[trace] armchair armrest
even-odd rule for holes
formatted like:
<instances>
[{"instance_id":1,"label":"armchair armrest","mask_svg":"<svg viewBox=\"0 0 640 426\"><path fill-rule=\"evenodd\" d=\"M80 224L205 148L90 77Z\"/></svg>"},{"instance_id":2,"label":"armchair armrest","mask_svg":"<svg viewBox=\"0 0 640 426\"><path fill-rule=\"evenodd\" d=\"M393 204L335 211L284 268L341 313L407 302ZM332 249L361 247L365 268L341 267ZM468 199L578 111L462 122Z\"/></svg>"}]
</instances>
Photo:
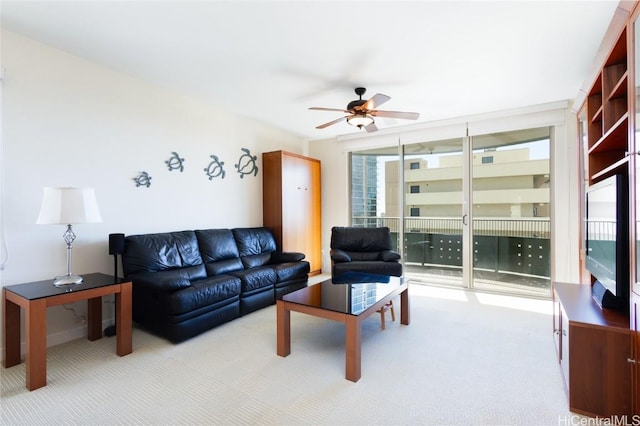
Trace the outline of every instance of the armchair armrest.
<instances>
[{"instance_id":1,"label":"armchair armrest","mask_svg":"<svg viewBox=\"0 0 640 426\"><path fill-rule=\"evenodd\" d=\"M391 250L384 250L380 252L381 256L381 259L386 262L398 261L401 257L399 253L395 251Z\"/></svg>"},{"instance_id":2,"label":"armchair armrest","mask_svg":"<svg viewBox=\"0 0 640 426\"><path fill-rule=\"evenodd\" d=\"M340 263L341 262L351 262L351 257L348 253L343 250L339 249L331 249L330 252L330 256L332 260L332 261Z\"/></svg>"},{"instance_id":3,"label":"armchair armrest","mask_svg":"<svg viewBox=\"0 0 640 426\"><path fill-rule=\"evenodd\" d=\"M273 264L296 262L303 260L305 257L305 253L295 252L272 252L271 254L270 263Z\"/></svg>"}]
</instances>

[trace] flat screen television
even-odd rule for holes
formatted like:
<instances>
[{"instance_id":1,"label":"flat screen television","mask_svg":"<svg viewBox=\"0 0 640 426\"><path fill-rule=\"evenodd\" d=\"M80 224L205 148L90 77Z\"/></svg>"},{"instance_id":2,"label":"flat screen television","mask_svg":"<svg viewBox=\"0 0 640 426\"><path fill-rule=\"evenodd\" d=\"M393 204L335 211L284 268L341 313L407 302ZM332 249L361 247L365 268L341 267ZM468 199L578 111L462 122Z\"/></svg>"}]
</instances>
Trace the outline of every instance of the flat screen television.
<instances>
[{"instance_id":1,"label":"flat screen television","mask_svg":"<svg viewBox=\"0 0 640 426\"><path fill-rule=\"evenodd\" d=\"M586 267L594 278L594 298L604 307L619 309L628 309L630 280L629 271L629 189L627 176L623 174L617 174L588 187L586 195ZM602 296L606 296L606 303L602 303Z\"/></svg>"}]
</instances>

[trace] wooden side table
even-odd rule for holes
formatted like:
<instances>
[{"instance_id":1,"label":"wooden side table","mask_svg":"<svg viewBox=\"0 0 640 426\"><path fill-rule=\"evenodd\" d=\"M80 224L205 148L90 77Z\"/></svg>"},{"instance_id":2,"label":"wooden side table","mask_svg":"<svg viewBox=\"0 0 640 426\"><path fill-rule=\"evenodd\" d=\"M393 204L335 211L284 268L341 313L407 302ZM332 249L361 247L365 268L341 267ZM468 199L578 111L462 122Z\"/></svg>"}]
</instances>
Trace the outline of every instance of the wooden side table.
<instances>
[{"instance_id":1,"label":"wooden side table","mask_svg":"<svg viewBox=\"0 0 640 426\"><path fill-rule=\"evenodd\" d=\"M21 326L20 308L25 309L26 369L26 387L31 391L46 385L46 311L47 307L87 300L88 340L93 341L102 338L102 296L114 294L116 305L116 354L122 356L132 353L132 282L123 282L103 273L85 274L83 283L64 287L55 287L51 280L20 284L3 287L2 296L4 319L4 366L8 368L20 364L21 360L20 338Z\"/></svg>"}]
</instances>

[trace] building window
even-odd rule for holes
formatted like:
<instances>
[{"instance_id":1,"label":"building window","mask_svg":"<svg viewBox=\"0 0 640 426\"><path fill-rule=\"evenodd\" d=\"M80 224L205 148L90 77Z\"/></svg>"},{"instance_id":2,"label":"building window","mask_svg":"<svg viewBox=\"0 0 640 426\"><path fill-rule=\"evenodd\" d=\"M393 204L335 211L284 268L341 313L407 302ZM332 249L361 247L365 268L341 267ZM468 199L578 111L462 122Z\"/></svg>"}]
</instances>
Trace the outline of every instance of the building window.
<instances>
[{"instance_id":1,"label":"building window","mask_svg":"<svg viewBox=\"0 0 640 426\"><path fill-rule=\"evenodd\" d=\"M410 168L411 170L415 170L421 168L418 166L420 166L419 162L411 162L410 164Z\"/></svg>"},{"instance_id":2,"label":"building window","mask_svg":"<svg viewBox=\"0 0 640 426\"><path fill-rule=\"evenodd\" d=\"M411 209L410 207L410 216L413 217L419 217L420 215L420 208L416 207L412 207Z\"/></svg>"},{"instance_id":3,"label":"building window","mask_svg":"<svg viewBox=\"0 0 640 426\"><path fill-rule=\"evenodd\" d=\"M410 193L420 193L420 190L419 185L411 185L410 188Z\"/></svg>"},{"instance_id":4,"label":"building window","mask_svg":"<svg viewBox=\"0 0 640 426\"><path fill-rule=\"evenodd\" d=\"M494 157L492 156L484 156L481 161L483 165L484 164L490 164L494 162Z\"/></svg>"}]
</instances>

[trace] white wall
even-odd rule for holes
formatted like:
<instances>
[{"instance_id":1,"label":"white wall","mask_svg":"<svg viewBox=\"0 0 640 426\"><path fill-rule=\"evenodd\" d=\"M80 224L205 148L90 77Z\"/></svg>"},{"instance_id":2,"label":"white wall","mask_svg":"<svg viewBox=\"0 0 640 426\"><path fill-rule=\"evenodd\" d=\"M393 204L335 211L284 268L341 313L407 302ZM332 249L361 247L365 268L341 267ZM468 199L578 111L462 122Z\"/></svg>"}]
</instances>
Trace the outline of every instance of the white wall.
<instances>
[{"instance_id":1,"label":"white wall","mask_svg":"<svg viewBox=\"0 0 640 426\"><path fill-rule=\"evenodd\" d=\"M3 31L1 59L5 74L2 84L2 133L0 158L2 170L2 241L7 243L0 259L6 262L0 276L0 286L51 278L66 271L66 251L62 236L65 226L35 224L39 211L43 186L94 186L104 223L74 226L77 237L73 251L73 273L113 272L112 259L108 254L108 233L120 232L128 234L172 231L185 229L254 226L262 225L262 152L282 149L302 154L303 142L299 137L249 119L231 115L193 98L188 98L7 31ZM84 335L85 328L70 311L55 307L48 310L49 345ZM241 148L246 148L258 158L259 175L241 178L234 166L242 153ZM212 153L225 162L226 178L210 180L203 174ZM184 172L169 171L165 163L173 150L185 158ZM136 187L133 178L143 169L152 176L150 188ZM85 303L72 305L80 315L86 312ZM106 306L104 316L111 316L111 310Z\"/></svg>"},{"instance_id":2,"label":"white wall","mask_svg":"<svg viewBox=\"0 0 640 426\"><path fill-rule=\"evenodd\" d=\"M321 160L321 186L322 208L321 216L322 226L322 273L330 273L331 269L330 250L331 228L335 226L350 226L350 208L349 157L348 152L344 151L336 139L324 139L326 140L309 141L308 146L308 156Z\"/></svg>"}]
</instances>

